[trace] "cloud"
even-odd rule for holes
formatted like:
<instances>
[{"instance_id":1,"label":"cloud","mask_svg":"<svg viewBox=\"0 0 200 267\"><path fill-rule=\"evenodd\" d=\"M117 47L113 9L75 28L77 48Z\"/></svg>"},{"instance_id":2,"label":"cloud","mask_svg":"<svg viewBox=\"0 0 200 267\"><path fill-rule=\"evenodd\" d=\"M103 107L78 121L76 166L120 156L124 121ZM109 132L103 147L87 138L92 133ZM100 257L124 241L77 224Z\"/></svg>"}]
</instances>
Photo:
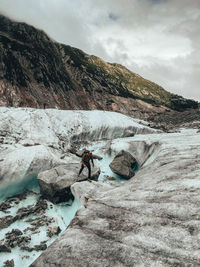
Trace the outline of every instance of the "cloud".
<instances>
[{"instance_id":1,"label":"cloud","mask_svg":"<svg viewBox=\"0 0 200 267\"><path fill-rule=\"evenodd\" d=\"M15 19L22 20L46 31L51 37L60 42L77 47L87 52L101 57L107 61L120 63L126 66L133 71L159 84L169 91L182 95L186 97L196 99L200 101L199 84L199 74L200 68L198 60L200 55L200 39L199 35L200 13L200 1L192 0L100 0L73 0L28 0L1 0L0 5L1 12Z\"/></svg>"}]
</instances>

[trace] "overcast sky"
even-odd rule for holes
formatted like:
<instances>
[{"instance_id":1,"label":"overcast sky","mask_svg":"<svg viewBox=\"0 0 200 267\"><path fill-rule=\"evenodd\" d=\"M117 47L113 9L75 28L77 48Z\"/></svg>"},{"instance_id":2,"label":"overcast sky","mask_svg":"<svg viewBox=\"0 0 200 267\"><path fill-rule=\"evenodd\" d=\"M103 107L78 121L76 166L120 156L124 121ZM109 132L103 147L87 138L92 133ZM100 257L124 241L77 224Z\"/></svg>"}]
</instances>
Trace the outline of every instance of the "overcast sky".
<instances>
[{"instance_id":1,"label":"overcast sky","mask_svg":"<svg viewBox=\"0 0 200 267\"><path fill-rule=\"evenodd\" d=\"M134 72L162 86L168 91L193 99L200 101L200 8L200 0L0 0L0 12L16 20L23 21L44 30L47 34L55 40L81 49L86 52L100 57L107 61L120 63L124 65Z\"/></svg>"}]
</instances>

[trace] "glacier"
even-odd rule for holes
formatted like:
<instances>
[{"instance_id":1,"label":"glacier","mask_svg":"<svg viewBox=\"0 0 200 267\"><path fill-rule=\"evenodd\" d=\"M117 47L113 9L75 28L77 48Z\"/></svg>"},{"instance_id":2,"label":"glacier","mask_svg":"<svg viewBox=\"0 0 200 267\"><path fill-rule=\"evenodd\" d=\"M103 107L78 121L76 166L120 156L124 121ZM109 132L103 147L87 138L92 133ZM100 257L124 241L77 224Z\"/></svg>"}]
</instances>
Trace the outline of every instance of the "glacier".
<instances>
[{"instance_id":1,"label":"glacier","mask_svg":"<svg viewBox=\"0 0 200 267\"><path fill-rule=\"evenodd\" d=\"M81 160L67 151L71 146L76 145L81 149L86 147L104 159L94 162L102 170L98 182L86 181L73 184L71 189L76 201L69 203L64 203L55 205L48 201L46 210L28 217L37 220L44 216L49 219L55 218L52 224L61 228L61 232L47 239L46 233L49 226L41 226L32 236L31 247L38 245L46 239L47 249L43 251L22 252L18 246L14 247L11 253L0 253L2 263L13 258L16 266L95 266L196 266L200 265L199 247L200 237L200 210L199 206L200 200L200 133L195 129L182 129L176 133L167 133L147 127L147 122L122 115L118 113L102 111L68 111L48 109L44 110L25 108L0 108L0 204L12 199L17 194L23 194L28 189L26 198L12 204L6 214L0 210L0 219L6 215L16 216L20 208L34 206L41 197L37 179L38 173L70 162L79 162ZM138 163L138 168L134 177L126 181L111 172L109 164L116 154L123 149L131 153L136 159ZM30 227L31 222L23 219L13 223L6 228L0 229L0 241L4 238L5 234L15 228L23 230ZM126 130L131 130L136 134L132 137L121 138ZM109 181L106 176L113 176L116 180Z\"/></svg>"},{"instance_id":2,"label":"glacier","mask_svg":"<svg viewBox=\"0 0 200 267\"><path fill-rule=\"evenodd\" d=\"M182 129L179 133L137 135L131 138L117 139L108 142L104 147L111 155L125 147L140 163L140 168L134 177L123 183L83 182L74 184L71 191L79 199L81 206L67 229L48 248L36 261L32 263L30 267L49 266L79 266L80 261L82 266L200 266L199 246L200 242L200 210L199 206L200 200L200 133L193 129Z\"/></svg>"},{"instance_id":3,"label":"glacier","mask_svg":"<svg viewBox=\"0 0 200 267\"><path fill-rule=\"evenodd\" d=\"M135 135L140 134L150 134L161 131L152 129L146 126L146 122L141 120L133 119L118 113L101 111L82 111L42 110L27 108L10 108L0 107L0 114L1 117L0 124L0 204L8 200L12 207L6 209L6 213L2 210L0 213L0 240L4 239L7 233L15 229L20 229L25 234L26 230L31 237L29 245L32 247L46 241L47 247L56 239L56 235L47 240L46 233L49 227L43 226L38 228L38 233L31 233L27 229L32 228L30 219L36 220L40 220L41 214L28 215L23 219L15 221L6 227L3 227L1 223L5 216L10 216L14 217L18 215L20 208L30 209L35 205L40 197L40 190L37 180L37 176L41 171L48 170L54 167L71 162L76 163L80 163L80 159L73 155L68 153L68 149L74 144L79 144L80 148L87 147L101 155L101 152L96 150L98 146L102 147L108 140L112 140L123 135L126 130L131 130ZM54 205L47 200L47 208L45 211L45 216L50 219L55 217L55 225L59 225L62 233L67 228L81 204L76 196L73 203L66 203ZM13 259L16 266L27 266L37 258L41 253L41 251L23 251L16 245L10 253L0 253L2 266L4 261ZM107 158L106 154L103 160L95 163L106 170L107 175L111 174L107 164L112 159L110 154ZM120 181L120 177L117 178L115 182ZM23 194L27 194L24 200Z\"/></svg>"},{"instance_id":4,"label":"glacier","mask_svg":"<svg viewBox=\"0 0 200 267\"><path fill-rule=\"evenodd\" d=\"M54 167L66 163L65 159L61 159L61 155L69 149L74 142L80 142L95 141L105 139L111 139L119 137L129 128L137 134L146 133L153 133L157 131L142 124L142 121L128 117L119 113L102 111L74 111L49 109L13 108L0 107L0 113L0 175L1 187L36 176L39 172L50 169Z\"/></svg>"}]
</instances>

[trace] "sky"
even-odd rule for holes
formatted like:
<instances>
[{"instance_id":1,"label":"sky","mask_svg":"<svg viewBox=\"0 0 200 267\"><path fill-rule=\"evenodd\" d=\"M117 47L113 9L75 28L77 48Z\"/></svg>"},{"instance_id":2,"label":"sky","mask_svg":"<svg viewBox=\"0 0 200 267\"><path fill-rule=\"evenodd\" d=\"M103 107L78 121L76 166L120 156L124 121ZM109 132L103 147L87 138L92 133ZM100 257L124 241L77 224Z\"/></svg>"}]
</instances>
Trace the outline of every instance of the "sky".
<instances>
[{"instance_id":1,"label":"sky","mask_svg":"<svg viewBox=\"0 0 200 267\"><path fill-rule=\"evenodd\" d=\"M119 63L125 66L134 72L160 85L170 92L192 99L200 101L200 4L200 0L0 0L0 13L16 20L25 22L45 31L50 37L59 42L76 47L89 54L92 54L100 57L106 61Z\"/></svg>"}]
</instances>

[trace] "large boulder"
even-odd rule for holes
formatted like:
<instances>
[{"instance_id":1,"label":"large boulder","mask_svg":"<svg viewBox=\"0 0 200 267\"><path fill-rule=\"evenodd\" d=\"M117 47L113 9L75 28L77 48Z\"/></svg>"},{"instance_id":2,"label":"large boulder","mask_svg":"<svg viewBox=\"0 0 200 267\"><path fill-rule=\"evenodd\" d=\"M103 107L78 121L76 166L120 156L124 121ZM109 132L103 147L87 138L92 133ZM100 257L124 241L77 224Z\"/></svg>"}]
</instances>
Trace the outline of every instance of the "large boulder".
<instances>
[{"instance_id":1,"label":"large boulder","mask_svg":"<svg viewBox=\"0 0 200 267\"><path fill-rule=\"evenodd\" d=\"M79 171L80 167L80 164L76 163L67 163L67 164L56 167L38 174L38 180L40 187L41 194L46 198L53 202L53 203L57 203L70 200L74 198L69 187L73 184L77 182L83 181L88 179L87 176L88 172L87 168L84 169L80 176L78 176ZM95 166L92 170L91 176L91 180L98 180L99 175L100 173L100 169L96 167Z\"/></svg>"},{"instance_id":2,"label":"large boulder","mask_svg":"<svg viewBox=\"0 0 200 267\"><path fill-rule=\"evenodd\" d=\"M134 170L133 170L137 163L136 159L128 152L123 150L121 150L115 157L113 161L109 165L112 171L117 174L124 178L128 179L134 176Z\"/></svg>"}]
</instances>

